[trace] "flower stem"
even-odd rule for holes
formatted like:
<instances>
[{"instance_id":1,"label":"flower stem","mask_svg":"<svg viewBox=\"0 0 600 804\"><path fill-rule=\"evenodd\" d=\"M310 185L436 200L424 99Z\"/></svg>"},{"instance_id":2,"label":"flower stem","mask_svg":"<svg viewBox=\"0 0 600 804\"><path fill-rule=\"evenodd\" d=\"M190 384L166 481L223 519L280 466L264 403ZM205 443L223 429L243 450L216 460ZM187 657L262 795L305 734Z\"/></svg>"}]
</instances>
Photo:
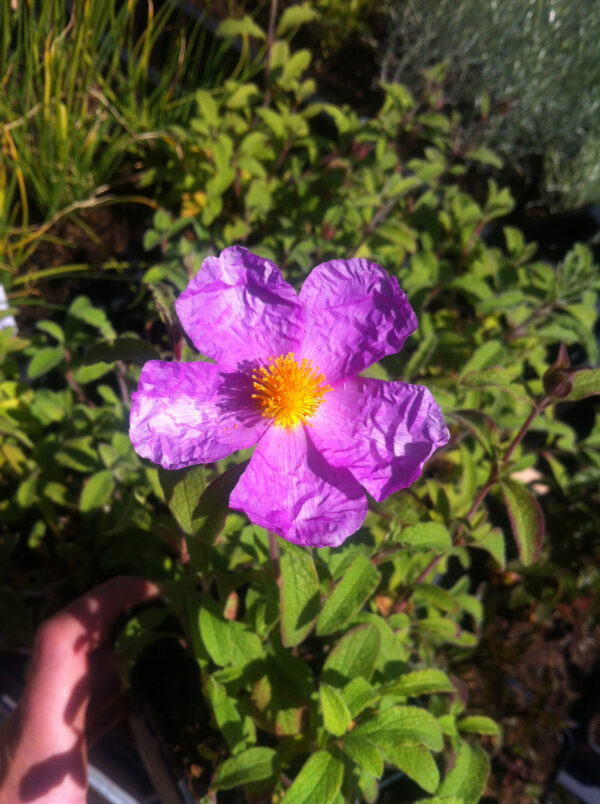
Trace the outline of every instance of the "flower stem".
<instances>
[{"instance_id":1,"label":"flower stem","mask_svg":"<svg viewBox=\"0 0 600 804\"><path fill-rule=\"evenodd\" d=\"M277 539L277 535L270 531L268 532L269 544L269 552L274 576L276 581L279 583L280 579L279 554Z\"/></svg>"}]
</instances>

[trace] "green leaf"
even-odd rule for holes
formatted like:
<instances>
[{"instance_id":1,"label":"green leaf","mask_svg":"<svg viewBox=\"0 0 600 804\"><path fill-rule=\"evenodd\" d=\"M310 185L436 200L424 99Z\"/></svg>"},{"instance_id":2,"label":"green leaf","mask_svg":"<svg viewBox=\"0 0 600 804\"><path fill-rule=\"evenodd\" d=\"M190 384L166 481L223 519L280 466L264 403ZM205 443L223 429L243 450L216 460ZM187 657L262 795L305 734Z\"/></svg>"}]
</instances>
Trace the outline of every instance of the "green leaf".
<instances>
[{"instance_id":1,"label":"green leaf","mask_svg":"<svg viewBox=\"0 0 600 804\"><path fill-rule=\"evenodd\" d=\"M454 613L458 612L459 608L457 601L451 593L441 587L434 584L428 584L422 583L417 586L413 594L413 599L416 605L432 605L441 610L448 613Z\"/></svg>"},{"instance_id":2,"label":"green leaf","mask_svg":"<svg viewBox=\"0 0 600 804\"><path fill-rule=\"evenodd\" d=\"M490 529L487 527L481 531L475 530L473 533L474 542L470 546L484 550L489 553L498 565L500 569L504 569L506 564L505 551L505 538L501 528L496 528Z\"/></svg>"},{"instance_id":3,"label":"green leaf","mask_svg":"<svg viewBox=\"0 0 600 804\"><path fill-rule=\"evenodd\" d=\"M569 394L565 397L556 401L573 401L585 398L594 395L600 394L600 369L588 369L574 372L572 376L573 387Z\"/></svg>"},{"instance_id":4,"label":"green leaf","mask_svg":"<svg viewBox=\"0 0 600 804\"><path fill-rule=\"evenodd\" d=\"M475 733L484 735L499 736L500 732L498 725L490 718L486 716L480 716L475 715L468 716L457 722L457 727L459 731L467 733Z\"/></svg>"},{"instance_id":5,"label":"green leaf","mask_svg":"<svg viewBox=\"0 0 600 804\"><path fill-rule=\"evenodd\" d=\"M205 688L212 707L215 720L232 752L240 752L247 748L248 744L255 742L256 732L253 720L248 716L243 716L239 709L238 702L227 695L226 688L210 676Z\"/></svg>"},{"instance_id":6,"label":"green leaf","mask_svg":"<svg viewBox=\"0 0 600 804\"><path fill-rule=\"evenodd\" d=\"M65 340L64 332L60 326L53 321L47 320L37 322L36 328L50 335L61 344L64 344Z\"/></svg>"},{"instance_id":7,"label":"green leaf","mask_svg":"<svg viewBox=\"0 0 600 804\"><path fill-rule=\"evenodd\" d=\"M367 557L361 554L356 558L348 569L343 579L336 587L324 606L317 622L317 634L324 635L331 633L341 628L355 613L359 611L378 586L381 575Z\"/></svg>"},{"instance_id":8,"label":"green leaf","mask_svg":"<svg viewBox=\"0 0 600 804\"><path fill-rule=\"evenodd\" d=\"M443 737L440 725L434 716L426 710L418 707L410 706L395 706L381 712L375 717L355 729L353 733L367 736L387 753L389 749L404 743L419 743L434 751L440 751L443 747Z\"/></svg>"},{"instance_id":9,"label":"green leaf","mask_svg":"<svg viewBox=\"0 0 600 804\"><path fill-rule=\"evenodd\" d=\"M500 169L503 167L503 162L499 156L488 148L482 146L470 150L465 154L466 158L477 161L483 164L487 164Z\"/></svg>"},{"instance_id":10,"label":"green leaf","mask_svg":"<svg viewBox=\"0 0 600 804\"><path fill-rule=\"evenodd\" d=\"M194 535L201 523L196 517L196 511L202 494L207 486L207 471L202 465L178 470L172 470L158 469L160 483L164 493L166 502L182 530L189 535Z\"/></svg>"},{"instance_id":11,"label":"green leaf","mask_svg":"<svg viewBox=\"0 0 600 804\"><path fill-rule=\"evenodd\" d=\"M421 799L413 804L464 804L464 800L460 797L454 796L435 796L433 797L429 797L425 799Z\"/></svg>"},{"instance_id":12,"label":"green leaf","mask_svg":"<svg viewBox=\"0 0 600 804\"><path fill-rule=\"evenodd\" d=\"M73 377L76 382L82 385L95 381L106 374L110 370L110 366L104 362L88 366L82 365L73 371Z\"/></svg>"},{"instance_id":13,"label":"green leaf","mask_svg":"<svg viewBox=\"0 0 600 804\"><path fill-rule=\"evenodd\" d=\"M508 370L501 367L490 367L485 369L472 371L462 376L461 383L466 386L476 388L489 386L508 387L513 383L513 376Z\"/></svg>"},{"instance_id":14,"label":"green leaf","mask_svg":"<svg viewBox=\"0 0 600 804\"><path fill-rule=\"evenodd\" d=\"M477 441L481 444L490 456L494 457L499 441L499 437L497 425L491 417L481 411L473 410L461 410L448 415L455 420L465 429L474 436Z\"/></svg>"},{"instance_id":15,"label":"green leaf","mask_svg":"<svg viewBox=\"0 0 600 804\"><path fill-rule=\"evenodd\" d=\"M411 697L441 692L455 692L455 688L451 681L443 671L436 669L423 669L408 673L402 676L390 686L386 688L386 693Z\"/></svg>"},{"instance_id":16,"label":"green leaf","mask_svg":"<svg viewBox=\"0 0 600 804\"><path fill-rule=\"evenodd\" d=\"M395 539L402 544L418 549L435 550L439 552L447 551L452 549L452 541L451 536L446 527L438 523L422 523L402 529Z\"/></svg>"},{"instance_id":17,"label":"green leaf","mask_svg":"<svg viewBox=\"0 0 600 804\"><path fill-rule=\"evenodd\" d=\"M484 750L479 746L471 746L463 741L459 746L453 767L446 777L438 791L439 795L459 796L465 804L478 804L483 793L489 771L489 759Z\"/></svg>"},{"instance_id":18,"label":"green leaf","mask_svg":"<svg viewBox=\"0 0 600 804\"><path fill-rule=\"evenodd\" d=\"M28 369L28 377L33 380L47 373L61 363L65 356L65 351L60 345L56 347L45 347L38 350L30 362Z\"/></svg>"},{"instance_id":19,"label":"green leaf","mask_svg":"<svg viewBox=\"0 0 600 804\"><path fill-rule=\"evenodd\" d=\"M146 341L133 337L120 337L97 343L88 350L83 357L83 365L88 366L100 362L109 364L119 360L130 360L142 364L148 361L160 358L160 353L156 348Z\"/></svg>"},{"instance_id":20,"label":"green leaf","mask_svg":"<svg viewBox=\"0 0 600 804\"><path fill-rule=\"evenodd\" d=\"M351 714L342 696L336 689L325 683L321 683L319 692L324 725L325 729L330 733L336 736L340 736L346 732L351 720Z\"/></svg>"},{"instance_id":21,"label":"green leaf","mask_svg":"<svg viewBox=\"0 0 600 804\"><path fill-rule=\"evenodd\" d=\"M251 98L259 94L258 87L253 83L234 85L237 87L228 98L225 105L230 109L235 109L248 108L250 104L249 102Z\"/></svg>"},{"instance_id":22,"label":"green leaf","mask_svg":"<svg viewBox=\"0 0 600 804\"><path fill-rule=\"evenodd\" d=\"M327 751L321 750L309 757L284 797L286 804L331 804L340 790L343 776L343 763Z\"/></svg>"},{"instance_id":23,"label":"green leaf","mask_svg":"<svg viewBox=\"0 0 600 804\"><path fill-rule=\"evenodd\" d=\"M201 637L208 652L215 663L220 666L224 666L231 661L230 621L225 618L217 603L211 597L203 596L199 614L199 626Z\"/></svg>"},{"instance_id":24,"label":"green leaf","mask_svg":"<svg viewBox=\"0 0 600 804\"><path fill-rule=\"evenodd\" d=\"M360 676L368 679L373 671L377 660L381 642L381 637L376 626L369 624L355 627L343 636L337 643L328 655L323 668L323 681L338 687L343 686L350 680Z\"/></svg>"},{"instance_id":25,"label":"green leaf","mask_svg":"<svg viewBox=\"0 0 600 804\"><path fill-rule=\"evenodd\" d=\"M228 789L271 777L277 771L278 759L274 749L263 747L252 747L223 762L218 769L213 787L215 790Z\"/></svg>"},{"instance_id":26,"label":"green leaf","mask_svg":"<svg viewBox=\"0 0 600 804\"><path fill-rule=\"evenodd\" d=\"M98 465L98 457L96 451L92 445L92 438L88 436L84 437L69 439L63 443L62 447L55 455L55 459L57 463L68 468L83 472L89 472L94 470Z\"/></svg>"},{"instance_id":27,"label":"green leaf","mask_svg":"<svg viewBox=\"0 0 600 804\"><path fill-rule=\"evenodd\" d=\"M114 489L114 478L112 470L103 470L94 474L88 479L83 488L80 499L79 506L80 511L84 513L100 508L108 501Z\"/></svg>"},{"instance_id":28,"label":"green leaf","mask_svg":"<svg viewBox=\"0 0 600 804\"><path fill-rule=\"evenodd\" d=\"M541 549L545 530L543 514L538 502L534 495L523 484L508 478L502 481L501 485L513 533L518 548L520 561L527 566L537 559Z\"/></svg>"},{"instance_id":29,"label":"green leaf","mask_svg":"<svg viewBox=\"0 0 600 804\"><path fill-rule=\"evenodd\" d=\"M386 757L424 790L432 794L437 790L440 780L438 767L430 751L422 745L389 745L385 750Z\"/></svg>"},{"instance_id":30,"label":"green leaf","mask_svg":"<svg viewBox=\"0 0 600 804\"><path fill-rule=\"evenodd\" d=\"M285 8L279 19L276 30L276 36L281 37L289 31L302 25L317 19L319 15L317 11L310 2L304 2Z\"/></svg>"},{"instance_id":31,"label":"green leaf","mask_svg":"<svg viewBox=\"0 0 600 804\"><path fill-rule=\"evenodd\" d=\"M362 676L358 676L350 681L342 690L342 696L350 712L352 718L355 718L357 715L378 698L380 693L373 688Z\"/></svg>"},{"instance_id":32,"label":"green leaf","mask_svg":"<svg viewBox=\"0 0 600 804\"><path fill-rule=\"evenodd\" d=\"M229 467L205 487L192 511L191 518L191 525L194 538L188 541L188 547L192 564L195 565L198 546L198 540L212 544L222 532L225 526L229 510L229 498L232 491L249 462L245 461ZM201 556L204 551L200 550Z\"/></svg>"},{"instance_id":33,"label":"green leaf","mask_svg":"<svg viewBox=\"0 0 600 804\"><path fill-rule=\"evenodd\" d=\"M312 556L304 549L286 543L280 559L281 582L280 593L281 621L281 632L283 644L287 647L292 647L302 642L312 628L320 610L319 582Z\"/></svg>"},{"instance_id":34,"label":"green leaf","mask_svg":"<svg viewBox=\"0 0 600 804\"><path fill-rule=\"evenodd\" d=\"M342 748L347 755L358 765L372 775L377 778L381 777L383 770L383 761L380 753L376 746L370 739L352 734L345 736L342 744Z\"/></svg>"},{"instance_id":35,"label":"green leaf","mask_svg":"<svg viewBox=\"0 0 600 804\"><path fill-rule=\"evenodd\" d=\"M256 24L250 16L247 15L241 18L228 18L222 21L218 26L216 30L216 36L223 37L250 36L262 39L266 38L264 31Z\"/></svg>"},{"instance_id":36,"label":"green leaf","mask_svg":"<svg viewBox=\"0 0 600 804\"><path fill-rule=\"evenodd\" d=\"M85 296L78 296L72 303L69 308L68 315L82 321L100 331L105 338L114 338L116 334L104 311L100 308L93 305L89 298Z\"/></svg>"},{"instance_id":37,"label":"green leaf","mask_svg":"<svg viewBox=\"0 0 600 804\"><path fill-rule=\"evenodd\" d=\"M301 49L292 54L283 67L283 71L279 79L281 86L288 89L292 89L295 82L297 82L310 64L311 60L311 54L309 50L305 49Z\"/></svg>"},{"instance_id":38,"label":"green leaf","mask_svg":"<svg viewBox=\"0 0 600 804\"><path fill-rule=\"evenodd\" d=\"M504 348L502 343L497 340L488 340L478 347L463 367L460 377L461 381L465 376L471 372L494 366L502 362L504 354Z\"/></svg>"}]
</instances>

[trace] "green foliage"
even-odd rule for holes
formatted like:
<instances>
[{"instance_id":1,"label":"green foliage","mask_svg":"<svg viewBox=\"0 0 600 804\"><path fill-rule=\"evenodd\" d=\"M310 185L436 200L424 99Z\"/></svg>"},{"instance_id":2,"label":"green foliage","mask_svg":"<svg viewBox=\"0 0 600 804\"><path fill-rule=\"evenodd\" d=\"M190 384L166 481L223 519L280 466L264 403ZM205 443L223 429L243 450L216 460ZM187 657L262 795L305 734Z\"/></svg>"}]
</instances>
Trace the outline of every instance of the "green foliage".
<instances>
[{"instance_id":1,"label":"green foliage","mask_svg":"<svg viewBox=\"0 0 600 804\"><path fill-rule=\"evenodd\" d=\"M0 266L15 272L33 252L52 225L65 216L80 224L79 214L86 209L116 200L110 192L114 184L136 183L128 159L143 157L147 164L159 157L166 126L186 123L194 97L187 84L196 83L201 64L203 84L212 86L229 73L227 44L219 40L209 41L202 19L192 24L170 0L154 11L153 5L136 0L123 4L112 0L71 4L64 0L36 1L28 3L0 3L0 74L2 78L0 97L0 249ZM238 72L252 71L248 57L238 67ZM148 199L131 194L130 200L153 204ZM160 57L160 70L153 66Z\"/></svg>"},{"instance_id":2,"label":"green foliage","mask_svg":"<svg viewBox=\"0 0 600 804\"><path fill-rule=\"evenodd\" d=\"M505 249L488 247L479 235L485 226L511 209L510 193L490 181L485 199L473 198L461 183L470 158L493 163L495 155L481 150L462 158L453 148L461 122L440 112L436 92L415 98L399 84L384 85L384 105L376 116L362 121L349 109L314 101L308 50L293 52L281 36L293 31L311 9L281 16L270 52L270 77L267 89L243 76L195 93L189 128L170 124L164 161L144 174L171 207L157 212L143 242L149 254L144 266L118 266L109 282L123 294L114 304L100 302L108 277L84 276L64 289L66 301L40 320L20 305L21 336L0 330L0 597L17 599L32 577L55 582L57 591L41 615L108 574L126 571L168 581L170 614L179 624L178 638L194 661L209 722L186 724L195 750L211 768L202 795L242 786L249 801L284 794L284 802L375 801L381 776L400 769L435 801L478 802L490 767L480 739L498 740L500 727L484 713L473 713L458 695L452 671L470 656L485 627L481 592L468 573L475 554L500 578L506 566L526 579L518 591L526 601L536 599L535 572L552 576L556 529L568 495L575 543L598 518L594 503L600 471L600 419L583 435L563 419L561 404L572 406L599 391L598 370L571 366L558 345L577 346L595 364L598 275L586 247L576 246L558 267L535 260L534 250L515 229L505 228ZM160 471L135 456L127 435L129 401L144 359L203 360L183 340L172 304L205 257L237 241L275 260L297 286L312 266L332 257L365 257L395 274L417 312L420 327L403 351L369 370L371 376L427 384L443 408L452 438L411 488L371 506L364 527L338 549L310 550L282 542L228 509L228 499L249 454L178 472ZM118 643L127 669L150 641L165 633L164 617L138 616L123 630ZM256 42L266 60L265 36L255 20L243 16L220 26L219 36ZM541 500L522 472L534 468L551 493ZM398 149L399 135L412 138L418 156L405 161ZM591 575L580 582L595 590Z\"/></svg>"},{"instance_id":3,"label":"green foliage","mask_svg":"<svg viewBox=\"0 0 600 804\"><path fill-rule=\"evenodd\" d=\"M496 167L503 164L489 148L499 151L535 180L538 165L543 162L545 191L563 194L567 206L598 202L600 191L598 156L600 152L598 90L600 75L600 63L595 26L600 10L598 0L576 4L566 0L536 0L526 3L515 0L479 4L476 16L470 0L410 0L385 6L389 33L381 72L386 80L403 80L413 89L422 85L424 68L433 68L430 76L443 81L445 98L453 107L470 110L463 134L471 158Z\"/></svg>"}]
</instances>

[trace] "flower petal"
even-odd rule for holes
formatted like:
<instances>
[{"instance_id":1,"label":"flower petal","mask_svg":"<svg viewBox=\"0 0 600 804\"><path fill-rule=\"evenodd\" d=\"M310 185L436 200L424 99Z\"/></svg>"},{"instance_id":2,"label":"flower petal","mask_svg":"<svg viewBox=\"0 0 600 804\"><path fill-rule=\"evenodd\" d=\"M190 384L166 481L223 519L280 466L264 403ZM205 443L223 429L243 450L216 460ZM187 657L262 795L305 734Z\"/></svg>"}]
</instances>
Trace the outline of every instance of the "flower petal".
<instances>
[{"instance_id":1,"label":"flower petal","mask_svg":"<svg viewBox=\"0 0 600 804\"><path fill-rule=\"evenodd\" d=\"M143 368L137 392L132 395L132 406L130 418L130 437L137 454L169 469L177 469L194 464L211 462L227 456L236 450L251 447L257 442L269 425L268 421L260 415L251 399L251 380L243 375L223 373L217 365L208 363L168 363L154 360L146 363Z\"/></svg>"},{"instance_id":2,"label":"flower petal","mask_svg":"<svg viewBox=\"0 0 600 804\"><path fill-rule=\"evenodd\" d=\"M291 430L272 426L261 440L245 471L230 497L230 506L245 513L251 521L295 543L314 547L337 546L361 527L367 512L366 497L361 487L346 469L337 469L329 465L315 448L304 427Z\"/></svg>"},{"instance_id":3,"label":"flower petal","mask_svg":"<svg viewBox=\"0 0 600 804\"><path fill-rule=\"evenodd\" d=\"M302 328L302 311L296 292L284 279L276 265L269 260L256 256L243 247L230 247L221 252L220 256L205 259L200 270L177 300L176 307L182 326L200 352L215 360L221 366L229 370L266 364L268 357L298 351Z\"/></svg>"},{"instance_id":4,"label":"flower petal","mask_svg":"<svg viewBox=\"0 0 600 804\"><path fill-rule=\"evenodd\" d=\"M317 448L333 466L345 466L376 500L380 501L395 491L409 486L420 476L424 464L433 452L448 441L449 435L439 407L427 387L358 377L337 386L329 393L311 421L313 427L311 436Z\"/></svg>"},{"instance_id":5,"label":"flower petal","mask_svg":"<svg viewBox=\"0 0 600 804\"><path fill-rule=\"evenodd\" d=\"M354 376L386 355L399 351L407 337L416 329L417 323L415 314L396 278L391 276L381 267L364 259L333 260L315 267L304 283L299 296L304 308L305 330L300 356L311 360L324 373L328 383Z\"/></svg>"}]
</instances>

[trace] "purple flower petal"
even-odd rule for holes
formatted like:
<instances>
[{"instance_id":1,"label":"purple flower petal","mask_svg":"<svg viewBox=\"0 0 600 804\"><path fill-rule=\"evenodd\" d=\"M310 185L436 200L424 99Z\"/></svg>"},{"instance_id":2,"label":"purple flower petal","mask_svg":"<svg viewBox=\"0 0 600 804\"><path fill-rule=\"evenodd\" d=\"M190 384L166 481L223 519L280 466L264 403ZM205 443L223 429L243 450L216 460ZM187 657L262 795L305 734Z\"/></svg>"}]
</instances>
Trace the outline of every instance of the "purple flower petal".
<instances>
[{"instance_id":1,"label":"purple flower petal","mask_svg":"<svg viewBox=\"0 0 600 804\"><path fill-rule=\"evenodd\" d=\"M222 458L237 450L254 446L270 424L259 412L251 397L251 380L243 375L223 373L218 365L207 363L169 363L153 360L144 364L137 392L132 395L132 406L130 418L130 437L137 454L169 469L176 469L195 464L211 462Z\"/></svg>"},{"instance_id":2,"label":"purple flower petal","mask_svg":"<svg viewBox=\"0 0 600 804\"><path fill-rule=\"evenodd\" d=\"M361 527L367 512L366 495L347 469L331 467L315 448L304 427L289 429L272 426L260 441L248 466L230 497L230 506L245 513L251 521L295 543L314 547L337 546Z\"/></svg>"},{"instance_id":3,"label":"purple flower petal","mask_svg":"<svg viewBox=\"0 0 600 804\"><path fill-rule=\"evenodd\" d=\"M317 448L331 465L346 467L376 500L380 501L396 490L408 487L420 476L424 464L434 451L447 442L449 435L439 407L427 388L399 382L388 382L360 377L334 387L313 418L311 436Z\"/></svg>"},{"instance_id":4,"label":"purple flower petal","mask_svg":"<svg viewBox=\"0 0 600 804\"><path fill-rule=\"evenodd\" d=\"M304 308L305 332L300 356L312 360L314 366L324 373L329 383L354 376L386 355L399 351L405 340L417 327L416 317L403 291L399 288L397 280L379 266L363 259L329 261L314 268L304 283L299 296Z\"/></svg>"},{"instance_id":5,"label":"purple flower petal","mask_svg":"<svg viewBox=\"0 0 600 804\"><path fill-rule=\"evenodd\" d=\"M219 365L227 369L236 369L265 364L270 356L277 356L298 350L302 329L302 309L294 289L285 281L276 265L270 261L254 255L243 247L230 247L221 252L220 256L205 259L200 270L177 300L176 309L184 329L200 352L215 360Z\"/></svg>"}]
</instances>

